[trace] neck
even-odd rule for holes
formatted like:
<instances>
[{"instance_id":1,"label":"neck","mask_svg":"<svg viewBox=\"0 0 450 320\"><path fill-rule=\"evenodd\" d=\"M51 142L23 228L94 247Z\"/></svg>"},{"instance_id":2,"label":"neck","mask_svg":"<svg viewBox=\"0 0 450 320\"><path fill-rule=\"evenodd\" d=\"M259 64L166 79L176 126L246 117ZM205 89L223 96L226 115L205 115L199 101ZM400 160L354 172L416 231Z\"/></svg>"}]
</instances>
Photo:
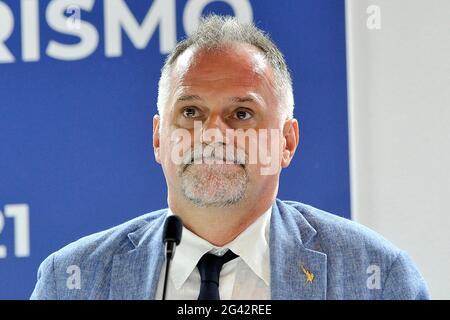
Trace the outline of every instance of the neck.
<instances>
[{"instance_id":1,"label":"neck","mask_svg":"<svg viewBox=\"0 0 450 320\"><path fill-rule=\"evenodd\" d=\"M197 207L192 202L182 199L176 201L169 196L168 199L170 210L180 216L183 221L183 225L192 232L216 246L222 247L233 240L264 213L270 208L275 199L275 195L272 197L265 197L257 199L253 199L243 200L238 204L224 208L212 207ZM266 201L260 199L267 199Z\"/></svg>"}]
</instances>

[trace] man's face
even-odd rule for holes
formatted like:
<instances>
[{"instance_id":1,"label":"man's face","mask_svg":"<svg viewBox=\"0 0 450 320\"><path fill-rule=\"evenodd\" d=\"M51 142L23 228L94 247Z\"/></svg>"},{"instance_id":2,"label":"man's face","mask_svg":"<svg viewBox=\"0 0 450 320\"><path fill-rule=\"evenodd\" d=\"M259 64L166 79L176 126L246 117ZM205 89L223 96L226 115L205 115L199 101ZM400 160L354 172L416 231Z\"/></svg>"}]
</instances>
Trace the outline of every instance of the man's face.
<instances>
[{"instance_id":1,"label":"man's face","mask_svg":"<svg viewBox=\"0 0 450 320\"><path fill-rule=\"evenodd\" d=\"M183 198L198 206L207 207L225 207L259 195L270 194L270 189L277 189L280 168L282 164L280 157L284 146L278 102L273 85L273 70L263 55L257 48L242 44L233 45L210 51L189 49L179 56L172 69L170 94L161 119L156 118L154 129L154 143L156 160L162 165L170 193L174 196ZM161 130L158 135L159 125Z\"/></svg>"}]
</instances>

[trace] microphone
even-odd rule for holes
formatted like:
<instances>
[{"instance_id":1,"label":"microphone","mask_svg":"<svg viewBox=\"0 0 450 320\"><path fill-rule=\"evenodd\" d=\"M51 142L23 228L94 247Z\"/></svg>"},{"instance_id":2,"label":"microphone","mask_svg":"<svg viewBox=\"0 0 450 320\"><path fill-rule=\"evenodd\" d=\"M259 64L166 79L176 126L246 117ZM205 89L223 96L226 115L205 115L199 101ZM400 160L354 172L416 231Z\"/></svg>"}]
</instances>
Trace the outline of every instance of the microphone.
<instances>
[{"instance_id":1,"label":"microphone","mask_svg":"<svg viewBox=\"0 0 450 320\"><path fill-rule=\"evenodd\" d=\"M176 247L181 241L182 231L183 224L181 218L175 215L167 217L165 224L163 232L163 241L166 245L166 267L164 283L162 300L165 300L167 283L168 276L170 263L174 255Z\"/></svg>"}]
</instances>

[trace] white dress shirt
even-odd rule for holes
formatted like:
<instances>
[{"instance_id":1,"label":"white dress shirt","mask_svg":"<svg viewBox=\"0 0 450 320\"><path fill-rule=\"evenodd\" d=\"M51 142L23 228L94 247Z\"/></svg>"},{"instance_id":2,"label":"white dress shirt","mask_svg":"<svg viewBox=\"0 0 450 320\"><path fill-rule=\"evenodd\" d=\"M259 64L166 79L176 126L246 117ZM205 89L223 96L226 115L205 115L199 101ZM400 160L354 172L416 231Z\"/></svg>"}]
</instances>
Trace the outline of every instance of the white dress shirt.
<instances>
[{"instance_id":1,"label":"white dress shirt","mask_svg":"<svg viewBox=\"0 0 450 320\"><path fill-rule=\"evenodd\" d=\"M269 240L271 207L232 241L223 247L217 247L187 229L183 225L182 239L175 252L170 268L166 294L166 300L197 300L200 289L201 280L197 265L201 257L207 252L221 256L230 248L238 257L224 264L220 273L219 286L219 292L221 300L243 299L250 300L267 300L271 298L270 285L270 259ZM161 272L155 299L162 299L165 271L165 264L164 262ZM168 215L175 214L168 208Z\"/></svg>"}]
</instances>

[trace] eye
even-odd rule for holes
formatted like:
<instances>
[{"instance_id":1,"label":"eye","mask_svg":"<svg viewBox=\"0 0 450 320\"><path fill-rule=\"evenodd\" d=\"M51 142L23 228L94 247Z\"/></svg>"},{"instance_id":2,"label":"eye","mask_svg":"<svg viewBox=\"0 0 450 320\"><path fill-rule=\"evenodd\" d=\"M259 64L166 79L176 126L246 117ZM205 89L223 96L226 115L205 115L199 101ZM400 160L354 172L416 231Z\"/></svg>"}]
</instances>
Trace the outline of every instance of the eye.
<instances>
[{"instance_id":1,"label":"eye","mask_svg":"<svg viewBox=\"0 0 450 320\"><path fill-rule=\"evenodd\" d=\"M239 120L247 120L251 118L252 116L253 115L249 112L245 110L239 110L235 112L235 118Z\"/></svg>"},{"instance_id":2,"label":"eye","mask_svg":"<svg viewBox=\"0 0 450 320\"><path fill-rule=\"evenodd\" d=\"M197 108L193 107L187 107L183 109L183 116L187 118L195 118L199 116L199 113Z\"/></svg>"}]
</instances>

